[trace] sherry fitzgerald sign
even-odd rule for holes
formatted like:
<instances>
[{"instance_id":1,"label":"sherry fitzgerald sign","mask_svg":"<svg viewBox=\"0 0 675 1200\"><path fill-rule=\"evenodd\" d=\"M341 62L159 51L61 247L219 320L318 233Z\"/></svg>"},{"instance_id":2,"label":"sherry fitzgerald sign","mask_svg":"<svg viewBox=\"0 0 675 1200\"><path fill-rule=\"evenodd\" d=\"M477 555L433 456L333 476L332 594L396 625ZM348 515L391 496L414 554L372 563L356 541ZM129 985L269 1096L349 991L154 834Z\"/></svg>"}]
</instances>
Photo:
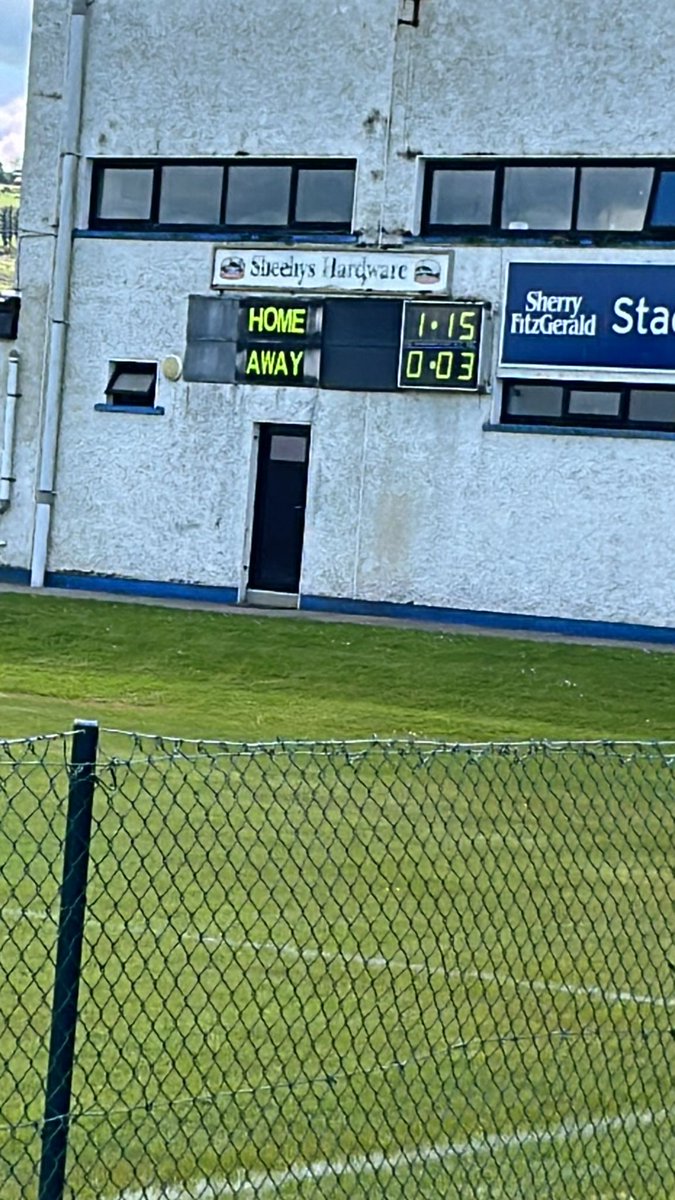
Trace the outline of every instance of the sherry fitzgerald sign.
<instances>
[{"instance_id":1,"label":"sherry fitzgerald sign","mask_svg":"<svg viewBox=\"0 0 675 1200\"><path fill-rule=\"evenodd\" d=\"M236 288L292 291L345 292L353 293L404 294L447 293L449 288L450 254L427 255L380 251L355 251L231 248L215 250L212 288L226 290Z\"/></svg>"},{"instance_id":2,"label":"sherry fitzgerald sign","mask_svg":"<svg viewBox=\"0 0 675 1200\"><path fill-rule=\"evenodd\" d=\"M675 265L518 262L509 265L501 351L500 374L528 368L541 368L602 371L675 372Z\"/></svg>"}]
</instances>

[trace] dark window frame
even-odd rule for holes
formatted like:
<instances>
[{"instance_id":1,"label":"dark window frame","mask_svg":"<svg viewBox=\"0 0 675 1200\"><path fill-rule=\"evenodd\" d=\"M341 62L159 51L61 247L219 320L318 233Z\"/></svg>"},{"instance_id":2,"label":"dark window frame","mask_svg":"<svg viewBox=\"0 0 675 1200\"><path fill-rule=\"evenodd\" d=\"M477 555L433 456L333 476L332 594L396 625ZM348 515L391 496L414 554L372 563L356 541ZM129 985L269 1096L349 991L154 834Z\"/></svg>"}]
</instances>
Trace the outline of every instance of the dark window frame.
<instances>
[{"instance_id":1,"label":"dark window frame","mask_svg":"<svg viewBox=\"0 0 675 1200\"><path fill-rule=\"evenodd\" d=\"M631 392L636 391L665 392L673 395L675 413L675 386L645 382L623 382L561 378L535 378L529 377L501 379L500 425L532 426L555 428L581 428L630 431L638 430L675 432L675 415L672 422L633 420L629 415ZM508 410L509 396L512 387L560 387L563 392L561 414L557 416L544 416L533 414L510 414ZM569 408L571 392L580 390L604 392L611 391L620 393L619 411L616 416L570 412Z\"/></svg>"},{"instance_id":2,"label":"dark window frame","mask_svg":"<svg viewBox=\"0 0 675 1200\"><path fill-rule=\"evenodd\" d=\"M352 169L355 191L357 174L357 158L257 158L240 156L233 158L126 158L94 159L92 166L92 172L88 224L90 230L112 231L184 233L192 232L228 234L234 237L250 232L276 234L285 232L300 233L322 232L352 234L354 225L353 204L348 222L310 221L297 221L295 217L299 173L306 169L324 171ZM291 167L288 219L286 223L274 225L248 224L226 225L225 218L230 167ZM216 224L188 223L163 223L159 220L162 168L181 166L215 166L224 168L220 208L220 221ZM150 169L154 172L150 216L146 219L105 218L98 215L105 169Z\"/></svg>"},{"instance_id":3,"label":"dark window frame","mask_svg":"<svg viewBox=\"0 0 675 1200\"><path fill-rule=\"evenodd\" d=\"M653 225L652 220L661 174L675 171L675 159L662 157L608 158L590 157L480 157L425 159L420 236L471 238L483 240L497 239L515 243L546 239L557 244L593 244L602 245L649 241L675 241L675 215L671 226ZM642 230L599 230L577 229L582 173L585 168L654 168L654 173ZM518 168L547 168L570 167L575 169L570 229L535 228L514 230L502 225L505 169ZM434 173L444 171L481 170L494 173L493 203L490 225L434 223L430 219Z\"/></svg>"},{"instance_id":4,"label":"dark window frame","mask_svg":"<svg viewBox=\"0 0 675 1200\"><path fill-rule=\"evenodd\" d=\"M110 365L108 382L105 389L105 408L144 411L155 410L157 406L158 365L156 361L148 360L143 361L131 360L113 360ZM116 383L121 375L152 375L152 382L148 387L144 396L138 392L132 392L122 389L116 388Z\"/></svg>"}]
</instances>

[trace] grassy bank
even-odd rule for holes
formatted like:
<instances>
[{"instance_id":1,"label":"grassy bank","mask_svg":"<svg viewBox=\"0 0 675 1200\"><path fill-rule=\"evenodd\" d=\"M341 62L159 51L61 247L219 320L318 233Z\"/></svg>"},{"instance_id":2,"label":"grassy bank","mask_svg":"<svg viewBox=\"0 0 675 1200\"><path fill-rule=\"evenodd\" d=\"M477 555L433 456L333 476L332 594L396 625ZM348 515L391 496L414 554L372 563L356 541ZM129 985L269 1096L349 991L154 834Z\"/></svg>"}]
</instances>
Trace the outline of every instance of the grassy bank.
<instances>
[{"instance_id":1,"label":"grassy bank","mask_svg":"<svg viewBox=\"0 0 675 1200\"><path fill-rule=\"evenodd\" d=\"M340 623L324 623L8 594L0 595L0 735L15 736L69 726L74 716L96 717L106 724L185 735L251 739L415 735L467 740L528 738L671 737L675 728L675 656L666 653L444 634Z\"/></svg>"}]
</instances>

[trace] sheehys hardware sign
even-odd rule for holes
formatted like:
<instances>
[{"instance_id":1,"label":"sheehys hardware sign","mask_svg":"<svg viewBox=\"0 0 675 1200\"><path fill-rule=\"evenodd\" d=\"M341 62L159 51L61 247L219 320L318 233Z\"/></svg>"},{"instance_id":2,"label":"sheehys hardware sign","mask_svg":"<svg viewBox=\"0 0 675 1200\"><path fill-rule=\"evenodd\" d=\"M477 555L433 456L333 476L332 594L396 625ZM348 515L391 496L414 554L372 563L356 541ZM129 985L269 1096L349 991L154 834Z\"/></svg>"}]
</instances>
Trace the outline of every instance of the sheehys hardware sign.
<instances>
[{"instance_id":1,"label":"sheehys hardware sign","mask_svg":"<svg viewBox=\"0 0 675 1200\"><path fill-rule=\"evenodd\" d=\"M380 251L352 251L279 249L230 247L215 249L212 288L226 290L237 288L292 291L305 291L393 294L448 294L451 256L447 254L427 255Z\"/></svg>"},{"instance_id":2,"label":"sheehys hardware sign","mask_svg":"<svg viewBox=\"0 0 675 1200\"><path fill-rule=\"evenodd\" d=\"M518 262L509 264L500 359L500 373L567 369L573 372L591 372L595 376L630 372L640 377L675 371L675 265Z\"/></svg>"}]
</instances>

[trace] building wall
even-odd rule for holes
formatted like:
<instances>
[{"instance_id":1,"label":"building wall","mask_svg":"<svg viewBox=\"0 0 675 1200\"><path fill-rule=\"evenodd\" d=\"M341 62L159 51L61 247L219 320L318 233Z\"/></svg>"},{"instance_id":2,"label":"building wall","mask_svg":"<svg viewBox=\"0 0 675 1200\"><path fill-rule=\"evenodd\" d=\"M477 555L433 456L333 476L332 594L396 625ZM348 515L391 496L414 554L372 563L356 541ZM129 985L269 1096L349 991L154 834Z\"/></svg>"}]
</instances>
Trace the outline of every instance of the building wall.
<instances>
[{"instance_id":1,"label":"building wall","mask_svg":"<svg viewBox=\"0 0 675 1200\"><path fill-rule=\"evenodd\" d=\"M60 494L55 508L50 566L54 569L238 587L243 560L254 422L307 422L313 430L302 589L306 594L658 624L675 623L670 581L675 573L675 548L669 534L675 491L672 442L632 438L553 436L484 431L494 399L429 393L390 395L160 382L158 401L166 410L162 417L95 412L106 384L109 358L159 358L183 350L188 294L205 290L213 250L208 246L97 240L76 242L72 320L59 464ZM457 251L454 277L457 292L487 299L501 295L506 250ZM124 279L124 287L113 298L101 283L104 278Z\"/></svg>"},{"instance_id":2,"label":"building wall","mask_svg":"<svg viewBox=\"0 0 675 1200\"><path fill-rule=\"evenodd\" d=\"M237 587L242 581L254 422L299 421L313 424L302 590L307 594L675 626L675 606L669 585L675 566L669 517L675 500L674 443L668 440L530 435L486 431L496 395L369 394L159 382L164 417L99 413L110 358L152 358L184 351L188 294L208 294L213 245L207 242L76 238L74 243L71 306L49 569ZM500 0L498 21L493 0L422 0L420 28L394 27L399 0L294 0L239 0L129 5L127 0L98 0L91 6L77 224L85 227L92 156L351 155L359 159L356 223L363 242L395 243L418 222L421 156L475 154L602 155L671 154L675 148L675 97L665 84L673 51L667 0L654 0L648 23L633 2L528 0ZM17 437L17 483L12 508L0 521L0 565L29 566L45 336L57 201L58 156L68 4L63 0L36 0L20 270L24 307L20 337L23 394ZM500 303L507 257L675 262L674 250L532 250L463 246L456 249L453 294Z\"/></svg>"}]
</instances>

